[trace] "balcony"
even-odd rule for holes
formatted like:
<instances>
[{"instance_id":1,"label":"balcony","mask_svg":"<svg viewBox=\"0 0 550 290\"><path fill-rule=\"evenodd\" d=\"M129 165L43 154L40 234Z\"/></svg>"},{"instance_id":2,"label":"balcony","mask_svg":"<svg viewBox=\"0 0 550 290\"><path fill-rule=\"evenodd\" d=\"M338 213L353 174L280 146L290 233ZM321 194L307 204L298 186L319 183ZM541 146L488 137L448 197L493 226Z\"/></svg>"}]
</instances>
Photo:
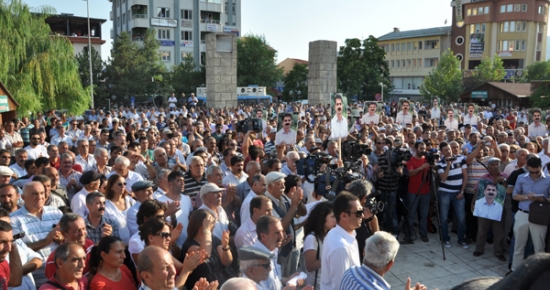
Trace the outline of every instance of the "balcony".
<instances>
[{"instance_id":1,"label":"balcony","mask_svg":"<svg viewBox=\"0 0 550 290\"><path fill-rule=\"evenodd\" d=\"M137 5L145 5L145 6L149 5L149 0L129 0L129 2L130 6Z\"/></svg>"},{"instance_id":2,"label":"balcony","mask_svg":"<svg viewBox=\"0 0 550 290\"><path fill-rule=\"evenodd\" d=\"M148 14L134 14L133 13L132 18L128 24L130 29L136 27L144 28L148 28L149 26L149 21L147 15Z\"/></svg>"}]
</instances>

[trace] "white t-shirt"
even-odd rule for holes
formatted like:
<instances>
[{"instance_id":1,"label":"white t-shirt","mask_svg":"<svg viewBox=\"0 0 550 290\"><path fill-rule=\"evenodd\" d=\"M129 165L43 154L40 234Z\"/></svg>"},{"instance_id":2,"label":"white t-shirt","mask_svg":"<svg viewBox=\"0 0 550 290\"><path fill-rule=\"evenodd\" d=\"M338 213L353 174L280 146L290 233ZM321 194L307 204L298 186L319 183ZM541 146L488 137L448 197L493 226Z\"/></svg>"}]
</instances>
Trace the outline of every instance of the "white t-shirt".
<instances>
[{"instance_id":1,"label":"white t-shirt","mask_svg":"<svg viewBox=\"0 0 550 290\"><path fill-rule=\"evenodd\" d=\"M309 250L318 251L318 256L320 260L321 257L322 250L323 246L323 242L322 240L318 243L316 238L313 233L311 233L305 238L303 250L304 254ZM321 289L321 274L322 276L321 268L319 268L317 272L317 280L315 285L313 284L315 280L316 271L311 272L307 272L307 276L306 283L309 285L314 285L315 290L316 289Z\"/></svg>"},{"instance_id":2,"label":"white t-shirt","mask_svg":"<svg viewBox=\"0 0 550 290\"><path fill-rule=\"evenodd\" d=\"M189 222L189 217L191 212L193 208L190 197L185 195L181 194L180 203L180 210L177 211L176 214L177 223L182 223L184 229L179 237L176 242L177 245L182 245L187 237L187 230ZM157 200L161 202L169 202L171 203L175 201L165 195L164 196L160 196Z\"/></svg>"}]
</instances>

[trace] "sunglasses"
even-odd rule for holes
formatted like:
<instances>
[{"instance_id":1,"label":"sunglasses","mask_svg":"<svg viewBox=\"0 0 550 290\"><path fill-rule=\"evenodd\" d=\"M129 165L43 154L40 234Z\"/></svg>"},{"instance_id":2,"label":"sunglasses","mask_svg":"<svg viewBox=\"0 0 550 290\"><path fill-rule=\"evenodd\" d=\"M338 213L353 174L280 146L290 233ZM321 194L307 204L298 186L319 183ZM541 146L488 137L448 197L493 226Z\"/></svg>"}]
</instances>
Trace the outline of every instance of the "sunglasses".
<instances>
[{"instance_id":1,"label":"sunglasses","mask_svg":"<svg viewBox=\"0 0 550 290\"><path fill-rule=\"evenodd\" d=\"M161 232L154 235L159 236L160 236L164 239L170 238L171 237L171 233L169 232Z\"/></svg>"},{"instance_id":2,"label":"sunglasses","mask_svg":"<svg viewBox=\"0 0 550 290\"><path fill-rule=\"evenodd\" d=\"M380 142L375 143L378 145L382 145L384 143Z\"/></svg>"},{"instance_id":3,"label":"sunglasses","mask_svg":"<svg viewBox=\"0 0 550 290\"><path fill-rule=\"evenodd\" d=\"M540 169L539 171L533 172L529 171L529 174L534 175L539 175L541 173Z\"/></svg>"},{"instance_id":4,"label":"sunglasses","mask_svg":"<svg viewBox=\"0 0 550 290\"><path fill-rule=\"evenodd\" d=\"M118 186L125 186L128 184L125 182L123 183L118 183Z\"/></svg>"},{"instance_id":5,"label":"sunglasses","mask_svg":"<svg viewBox=\"0 0 550 290\"><path fill-rule=\"evenodd\" d=\"M359 218L363 216L364 214L364 209L359 209L358 211L354 212L348 211L347 213L351 215L355 215L355 217Z\"/></svg>"}]
</instances>

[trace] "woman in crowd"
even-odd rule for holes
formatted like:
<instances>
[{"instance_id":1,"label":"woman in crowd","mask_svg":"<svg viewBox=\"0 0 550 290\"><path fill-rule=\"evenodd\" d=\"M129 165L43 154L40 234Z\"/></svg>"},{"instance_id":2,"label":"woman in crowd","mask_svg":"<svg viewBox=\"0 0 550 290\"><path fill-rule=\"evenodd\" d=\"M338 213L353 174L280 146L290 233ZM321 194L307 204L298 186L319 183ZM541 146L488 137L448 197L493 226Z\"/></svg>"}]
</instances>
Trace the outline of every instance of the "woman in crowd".
<instances>
[{"instance_id":1,"label":"woman in crowd","mask_svg":"<svg viewBox=\"0 0 550 290\"><path fill-rule=\"evenodd\" d=\"M126 245L128 244L130 237L130 233L127 226L126 215L127 210L135 204L135 200L130 197L126 189L126 183L125 178L117 174L113 174L108 180L106 188L106 214L113 219L117 220L119 224L119 231L120 237Z\"/></svg>"},{"instance_id":2,"label":"woman in crowd","mask_svg":"<svg viewBox=\"0 0 550 290\"><path fill-rule=\"evenodd\" d=\"M166 204L162 203L157 200L145 200L140 206L138 212L136 216L138 228L147 220L154 217L163 218L166 210ZM128 250L135 265L140 253L145 247L145 243L141 239L139 230L131 235L128 245Z\"/></svg>"},{"instance_id":3,"label":"woman in crowd","mask_svg":"<svg viewBox=\"0 0 550 290\"><path fill-rule=\"evenodd\" d=\"M307 273L307 284L314 286L315 289L320 289L321 273L321 256L323 245L323 241L328 231L336 226L336 220L333 211L332 204L329 202L321 202L314 207L309 214L309 216L314 218L308 218L304 226L304 230L305 236L303 252L304 252L304 262Z\"/></svg>"},{"instance_id":4,"label":"woman in crowd","mask_svg":"<svg viewBox=\"0 0 550 290\"><path fill-rule=\"evenodd\" d=\"M126 256L124 252L125 248L124 243L118 237L110 236L106 236L99 241L98 245L93 247L90 256L90 271L93 276L91 280L89 288L91 290L113 289L129 289L127 290L137 289L131 272L124 264L124 260Z\"/></svg>"},{"instance_id":5,"label":"woman in crowd","mask_svg":"<svg viewBox=\"0 0 550 290\"><path fill-rule=\"evenodd\" d=\"M170 251L171 246L174 241L172 239L172 229L171 225L167 221L162 218L156 216L148 219L140 227L139 236L146 246L152 245L160 247L168 251ZM174 265L178 273L181 268L183 264L179 261L177 259L173 258Z\"/></svg>"},{"instance_id":6,"label":"woman in crowd","mask_svg":"<svg viewBox=\"0 0 550 290\"><path fill-rule=\"evenodd\" d=\"M229 246L229 232L224 232L221 240L211 234L216 222L214 215L204 209L200 209L193 212L190 217L187 230L188 236L181 249L181 254L180 261L184 261L185 254L190 255L195 252L204 250L209 259L198 266L188 277L185 285L188 289L192 289L195 283L201 278L205 278L209 281L213 281L217 280L220 285L230 278L226 268L232 263L233 259Z\"/></svg>"}]
</instances>

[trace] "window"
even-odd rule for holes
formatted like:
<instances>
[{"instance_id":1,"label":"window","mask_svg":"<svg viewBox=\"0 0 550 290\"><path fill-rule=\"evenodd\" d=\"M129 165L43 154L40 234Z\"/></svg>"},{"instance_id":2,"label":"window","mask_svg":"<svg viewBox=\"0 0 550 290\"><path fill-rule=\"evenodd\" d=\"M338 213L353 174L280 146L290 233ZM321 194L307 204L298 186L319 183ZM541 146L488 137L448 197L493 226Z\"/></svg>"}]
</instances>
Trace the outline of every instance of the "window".
<instances>
[{"instance_id":1,"label":"window","mask_svg":"<svg viewBox=\"0 0 550 290\"><path fill-rule=\"evenodd\" d=\"M169 51L160 51L159 53L162 61L163 61L167 62L171 60L171 52Z\"/></svg>"},{"instance_id":2,"label":"window","mask_svg":"<svg viewBox=\"0 0 550 290\"><path fill-rule=\"evenodd\" d=\"M515 30L516 32L520 32L522 28L522 23L521 21L517 21L515 25Z\"/></svg>"},{"instance_id":3,"label":"window","mask_svg":"<svg viewBox=\"0 0 550 290\"><path fill-rule=\"evenodd\" d=\"M192 31L181 31L181 40L185 40L190 41L192 40Z\"/></svg>"},{"instance_id":4,"label":"window","mask_svg":"<svg viewBox=\"0 0 550 290\"><path fill-rule=\"evenodd\" d=\"M475 16L479 13L478 12L477 8L474 8L472 12L472 15Z\"/></svg>"},{"instance_id":5,"label":"window","mask_svg":"<svg viewBox=\"0 0 550 290\"><path fill-rule=\"evenodd\" d=\"M527 6L528 8L527 4L522 4L521 7L521 11L523 12L527 12Z\"/></svg>"},{"instance_id":6,"label":"window","mask_svg":"<svg viewBox=\"0 0 550 290\"><path fill-rule=\"evenodd\" d=\"M396 44L396 50L399 51L400 51L400 44L398 44L400 43Z\"/></svg>"},{"instance_id":7,"label":"window","mask_svg":"<svg viewBox=\"0 0 550 290\"><path fill-rule=\"evenodd\" d=\"M401 43L401 51L405 51L405 43Z\"/></svg>"},{"instance_id":8,"label":"window","mask_svg":"<svg viewBox=\"0 0 550 290\"><path fill-rule=\"evenodd\" d=\"M401 63L402 67L405 67L405 60L401 60Z\"/></svg>"},{"instance_id":9,"label":"window","mask_svg":"<svg viewBox=\"0 0 550 290\"><path fill-rule=\"evenodd\" d=\"M394 52L395 50L395 44L392 43L391 46L391 51Z\"/></svg>"},{"instance_id":10,"label":"window","mask_svg":"<svg viewBox=\"0 0 550 290\"><path fill-rule=\"evenodd\" d=\"M190 20L192 19L192 10L188 10L182 9L181 12L181 19Z\"/></svg>"},{"instance_id":11,"label":"window","mask_svg":"<svg viewBox=\"0 0 550 290\"><path fill-rule=\"evenodd\" d=\"M538 9L538 14L546 14L546 7L544 6L539 6Z\"/></svg>"},{"instance_id":12,"label":"window","mask_svg":"<svg viewBox=\"0 0 550 290\"><path fill-rule=\"evenodd\" d=\"M412 62L411 61L409 58L407 61L407 66L410 67L411 67Z\"/></svg>"},{"instance_id":13,"label":"window","mask_svg":"<svg viewBox=\"0 0 550 290\"><path fill-rule=\"evenodd\" d=\"M418 49L422 49L422 41L419 41L418 44Z\"/></svg>"},{"instance_id":14,"label":"window","mask_svg":"<svg viewBox=\"0 0 550 290\"><path fill-rule=\"evenodd\" d=\"M168 8L163 7L159 7L157 10L157 17L164 18L170 18L170 9Z\"/></svg>"},{"instance_id":15,"label":"window","mask_svg":"<svg viewBox=\"0 0 550 290\"><path fill-rule=\"evenodd\" d=\"M508 32L509 30L509 22L504 22L504 25L503 32Z\"/></svg>"},{"instance_id":16,"label":"window","mask_svg":"<svg viewBox=\"0 0 550 290\"><path fill-rule=\"evenodd\" d=\"M514 4L514 12L520 12L521 8L521 4Z\"/></svg>"},{"instance_id":17,"label":"window","mask_svg":"<svg viewBox=\"0 0 550 290\"><path fill-rule=\"evenodd\" d=\"M508 45L508 41L506 40L502 42L502 51L507 51L509 46Z\"/></svg>"},{"instance_id":18,"label":"window","mask_svg":"<svg viewBox=\"0 0 550 290\"><path fill-rule=\"evenodd\" d=\"M413 67L416 67L417 61L416 59L413 59Z\"/></svg>"},{"instance_id":19,"label":"window","mask_svg":"<svg viewBox=\"0 0 550 290\"><path fill-rule=\"evenodd\" d=\"M408 42L407 45L407 50L410 50L408 51L412 50L412 46L410 42Z\"/></svg>"},{"instance_id":20,"label":"window","mask_svg":"<svg viewBox=\"0 0 550 290\"><path fill-rule=\"evenodd\" d=\"M489 14L489 6L485 6L484 9L484 14Z\"/></svg>"},{"instance_id":21,"label":"window","mask_svg":"<svg viewBox=\"0 0 550 290\"><path fill-rule=\"evenodd\" d=\"M482 15L483 13L483 7L479 7L478 10L478 15Z\"/></svg>"},{"instance_id":22,"label":"window","mask_svg":"<svg viewBox=\"0 0 550 290\"><path fill-rule=\"evenodd\" d=\"M435 40L430 40L432 41L426 41L426 49L438 49L439 47L439 41Z\"/></svg>"},{"instance_id":23,"label":"window","mask_svg":"<svg viewBox=\"0 0 550 290\"><path fill-rule=\"evenodd\" d=\"M471 16L472 11L470 10L472 9L467 9L467 16Z\"/></svg>"},{"instance_id":24,"label":"window","mask_svg":"<svg viewBox=\"0 0 550 290\"><path fill-rule=\"evenodd\" d=\"M391 67L394 68L395 67L395 63L394 60L391 60Z\"/></svg>"},{"instance_id":25,"label":"window","mask_svg":"<svg viewBox=\"0 0 550 290\"><path fill-rule=\"evenodd\" d=\"M526 30L526 21L523 21L522 26L522 31L525 32Z\"/></svg>"},{"instance_id":26,"label":"window","mask_svg":"<svg viewBox=\"0 0 550 290\"><path fill-rule=\"evenodd\" d=\"M515 42L512 40L510 41L509 42L509 46L508 51L514 51L514 46Z\"/></svg>"},{"instance_id":27,"label":"window","mask_svg":"<svg viewBox=\"0 0 550 290\"><path fill-rule=\"evenodd\" d=\"M460 46L461 45L464 43L464 38L462 36L458 36L455 41L456 44Z\"/></svg>"},{"instance_id":28,"label":"window","mask_svg":"<svg viewBox=\"0 0 550 290\"><path fill-rule=\"evenodd\" d=\"M122 13L122 23L126 23L126 14L124 13Z\"/></svg>"},{"instance_id":29,"label":"window","mask_svg":"<svg viewBox=\"0 0 550 290\"><path fill-rule=\"evenodd\" d=\"M522 41L521 42L521 51L525 51L526 43L526 41L524 40Z\"/></svg>"},{"instance_id":30,"label":"window","mask_svg":"<svg viewBox=\"0 0 550 290\"><path fill-rule=\"evenodd\" d=\"M506 5L501 5L500 8L500 13L505 13L506 11Z\"/></svg>"},{"instance_id":31,"label":"window","mask_svg":"<svg viewBox=\"0 0 550 290\"><path fill-rule=\"evenodd\" d=\"M515 22L513 21L510 22L510 26L509 30L510 32L514 32L515 30Z\"/></svg>"},{"instance_id":32,"label":"window","mask_svg":"<svg viewBox=\"0 0 550 290\"><path fill-rule=\"evenodd\" d=\"M513 50L518 51L520 51L521 47L520 48L521 42L518 40L516 40L515 43L515 49Z\"/></svg>"},{"instance_id":33,"label":"window","mask_svg":"<svg viewBox=\"0 0 550 290\"><path fill-rule=\"evenodd\" d=\"M170 30L166 29L158 29L157 31L158 37L156 38L163 40L161 39L165 39L167 40L171 39L170 36Z\"/></svg>"},{"instance_id":34,"label":"window","mask_svg":"<svg viewBox=\"0 0 550 290\"><path fill-rule=\"evenodd\" d=\"M396 60L397 66L399 69L400 65L400 60Z\"/></svg>"},{"instance_id":35,"label":"window","mask_svg":"<svg viewBox=\"0 0 550 290\"><path fill-rule=\"evenodd\" d=\"M422 67L422 60L420 57L418 60L418 67Z\"/></svg>"},{"instance_id":36,"label":"window","mask_svg":"<svg viewBox=\"0 0 550 290\"><path fill-rule=\"evenodd\" d=\"M474 34L475 32L475 26L476 25L472 24L470 26L470 34ZM501 27L501 32L502 30L502 29ZM500 25L502 26L502 24Z\"/></svg>"},{"instance_id":37,"label":"window","mask_svg":"<svg viewBox=\"0 0 550 290\"><path fill-rule=\"evenodd\" d=\"M513 12L513 6L515 5L511 4L507 4L509 5L506 5L506 12L511 13L509 12Z\"/></svg>"}]
</instances>

